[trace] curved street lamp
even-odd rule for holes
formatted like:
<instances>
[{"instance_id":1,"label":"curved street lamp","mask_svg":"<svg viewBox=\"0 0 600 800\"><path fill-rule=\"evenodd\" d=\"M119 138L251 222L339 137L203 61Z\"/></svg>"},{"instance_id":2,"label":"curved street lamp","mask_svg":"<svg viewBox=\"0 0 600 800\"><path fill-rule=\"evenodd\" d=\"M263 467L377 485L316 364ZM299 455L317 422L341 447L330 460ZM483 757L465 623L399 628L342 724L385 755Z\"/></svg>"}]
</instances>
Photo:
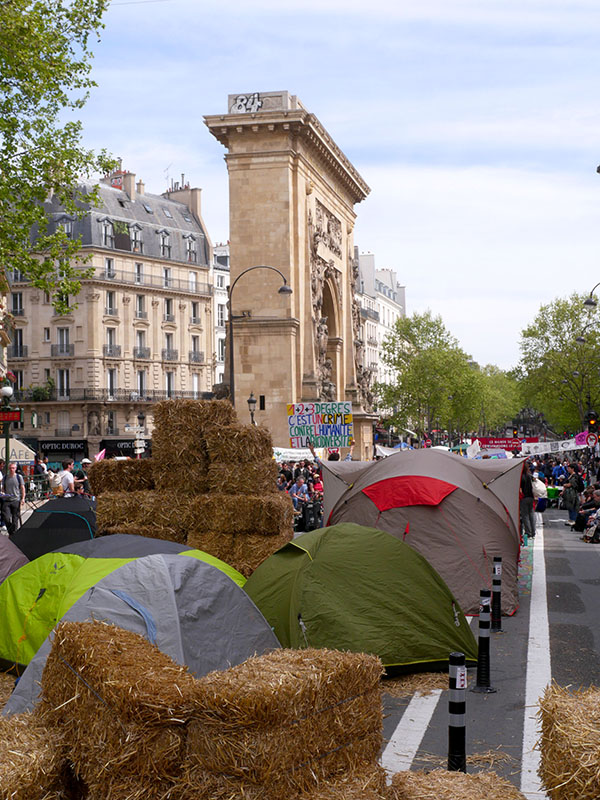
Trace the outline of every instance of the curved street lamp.
<instances>
[{"instance_id":1,"label":"curved street lamp","mask_svg":"<svg viewBox=\"0 0 600 800\"><path fill-rule=\"evenodd\" d=\"M290 295L293 291L291 287L287 284L287 280L284 274L278 269L274 267L266 265L256 265L248 268L242 271L228 288L228 305L229 317L228 321L229 337L229 387L231 403L235 407L234 363L233 330L233 323L234 319L242 319L246 315L234 315L232 312L232 301L233 291L237 283L242 276L251 271L259 269L264 269L271 270L277 273L281 276L283 283L278 290L278 293L282 295Z\"/></svg>"},{"instance_id":2,"label":"curved street lamp","mask_svg":"<svg viewBox=\"0 0 600 800\"><path fill-rule=\"evenodd\" d=\"M597 305L597 300L593 296L594 291L600 286L600 281L592 289L588 297L583 301L583 305L588 307L595 308Z\"/></svg>"}]
</instances>

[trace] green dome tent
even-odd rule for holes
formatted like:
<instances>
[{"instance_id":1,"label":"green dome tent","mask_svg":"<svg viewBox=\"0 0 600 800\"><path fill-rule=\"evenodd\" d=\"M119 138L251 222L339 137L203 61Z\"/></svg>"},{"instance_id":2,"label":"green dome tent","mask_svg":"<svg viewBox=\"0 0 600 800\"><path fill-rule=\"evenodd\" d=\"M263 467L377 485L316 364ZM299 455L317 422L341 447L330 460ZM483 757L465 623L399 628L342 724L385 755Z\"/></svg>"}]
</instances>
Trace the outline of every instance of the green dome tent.
<instances>
[{"instance_id":1,"label":"green dome tent","mask_svg":"<svg viewBox=\"0 0 600 800\"><path fill-rule=\"evenodd\" d=\"M247 580L244 588L272 627L282 646L295 648L310 647L339 649L378 655L386 667L424 668L447 664L450 651L464 652L469 663L477 660L477 644L460 607L439 575L418 552L386 532L349 523L344 523L300 535L264 561Z\"/></svg>"},{"instance_id":2,"label":"green dome tent","mask_svg":"<svg viewBox=\"0 0 600 800\"><path fill-rule=\"evenodd\" d=\"M0 606L3 616L0 632L0 663L6 668L16 667L21 668L28 664L55 625L86 591L115 570L143 555L140 551L133 557L119 557L107 557L106 548L99 544L102 551L101 557L85 556L69 552L48 553L34 560L12 573L0 586ZM230 566L208 554L198 550L191 550L183 547L178 557L192 557L216 567L241 587L246 579ZM155 552L156 540L150 540L151 552ZM102 539L90 540L89 546ZM166 543L169 549L173 543Z\"/></svg>"}]
</instances>

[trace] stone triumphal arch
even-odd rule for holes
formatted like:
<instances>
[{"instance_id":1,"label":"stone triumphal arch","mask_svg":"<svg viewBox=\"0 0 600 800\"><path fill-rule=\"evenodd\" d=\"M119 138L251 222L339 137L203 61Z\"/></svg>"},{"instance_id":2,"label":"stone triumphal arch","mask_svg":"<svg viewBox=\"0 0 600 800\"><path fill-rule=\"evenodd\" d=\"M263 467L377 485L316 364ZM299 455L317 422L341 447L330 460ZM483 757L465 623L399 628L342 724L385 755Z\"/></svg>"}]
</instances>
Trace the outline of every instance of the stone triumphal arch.
<instances>
[{"instance_id":1,"label":"stone triumphal arch","mask_svg":"<svg viewBox=\"0 0 600 800\"><path fill-rule=\"evenodd\" d=\"M370 398L360 361L362 343L359 339L360 311L353 295L357 274L353 248L354 205L367 197L369 187L317 119L295 97L283 91L228 96L228 113L204 117L209 130L227 149L230 197L230 258L232 283L249 266L273 265L285 275L294 292L290 295L278 294L282 279L272 270L253 270L239 279L231 299L235 318L234 351L236 408L242 416L250 392L261 399L265 409L257 408L257 421L271 429L275 445L286 446L288 441L286 404L319 400L350 400L353 404L356 450L362 459L372 457L372 416Z\"/></svg>"}]
</instances>

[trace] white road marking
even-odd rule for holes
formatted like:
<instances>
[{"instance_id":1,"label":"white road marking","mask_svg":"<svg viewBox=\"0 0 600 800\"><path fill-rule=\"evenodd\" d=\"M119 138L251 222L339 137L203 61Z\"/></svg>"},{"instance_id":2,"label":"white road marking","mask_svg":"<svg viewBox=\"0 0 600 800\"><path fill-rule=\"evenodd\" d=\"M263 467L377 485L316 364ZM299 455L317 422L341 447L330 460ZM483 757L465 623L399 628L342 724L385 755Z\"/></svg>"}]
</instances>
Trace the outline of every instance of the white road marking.
<instances>
[{"instance_id":1,"label":"white road marking","mask_svg":"<svg viewBox=\"0 0 600 800\"><path fill-rule=\"evenodd\" d=\"M531 593L527 666L521 774L521 791L528 800L539 800L546 797L537 774L540 758L539 750L534 749L539 736L537 716L538 702L546 687L551 681L550 645L546 585L546 576L544 552L544 526L538 526L536 532L536 536L533 545L533 569Z\"/></svg>"},{"instance_id":2,"label":"white road marking","mask_svg":"<svg viewBox=\"0 0 600 800\"><path fill-rule=\"evenodd\" d=\"M398 771L409 770L425 734L442 693L440 688L428 695L414 694L385 749L381 758L381 764L390 775Z\"/></svg>"},{"instance_id":3,"label":"white road marking","mask_svg":"<svg viewBox=\"0 0 600 800\"><path fill-rule=\"evenodd\" d=\"M416 755L433 716L443 690L438 689L427 695L415 693L387 744L381 757L381 763L390 776L397 771L409 770ZM471 616L465 616L470 626L477 617Z\"/></svg>"}]
</instances>

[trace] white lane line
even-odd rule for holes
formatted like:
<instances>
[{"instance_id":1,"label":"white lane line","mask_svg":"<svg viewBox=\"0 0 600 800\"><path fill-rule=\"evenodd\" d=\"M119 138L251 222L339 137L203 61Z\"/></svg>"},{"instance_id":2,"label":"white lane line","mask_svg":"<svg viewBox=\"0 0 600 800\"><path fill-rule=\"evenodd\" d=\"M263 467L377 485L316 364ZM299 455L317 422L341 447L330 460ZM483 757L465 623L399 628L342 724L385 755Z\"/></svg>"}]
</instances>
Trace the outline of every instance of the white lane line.
<instances>
[{"instance_id":1,"label":"white lane line","mask_svg":"<svg viewBox=\"0 0 600 800\"><path fill-rule=\"evenodd\" d=\"M544 552L544 529L541 525L536 531L536 535L533 545L533 569L530 610L524 721L521 773L521 792L530 800L539 800L546 797L537 774L540 758L539 750L534 748L539 737L537 717L538 701L551 679L550 645L546 585L546 576Z\"/></svg>"},{"instance_id":2,"label":"white lane line","mask_svg":"<svg viewBox=\"0 0 600 800\"><path fill-rule=\"evenodd\" d=\"M381 764L389 775L402 770L409 770L421 744L423 738L428 728L443 690L438 689L427 695L422 695L418 692L415 693L387 744L381 757ZM471 616L465 616L470 626L477 617Z\"/></svg>"},{"instance_id":3,"label":"white lane line","mask_svg":"<svg viewBox=\"0 0 600 800\"><path fill-rule=\"evenodd\" d=\"M381 764L389 774L404 770L409 770L416 755L442 693L440 688L427 695L415 693L387 745L381 757Z\"/></svg>"}]
</instances>

